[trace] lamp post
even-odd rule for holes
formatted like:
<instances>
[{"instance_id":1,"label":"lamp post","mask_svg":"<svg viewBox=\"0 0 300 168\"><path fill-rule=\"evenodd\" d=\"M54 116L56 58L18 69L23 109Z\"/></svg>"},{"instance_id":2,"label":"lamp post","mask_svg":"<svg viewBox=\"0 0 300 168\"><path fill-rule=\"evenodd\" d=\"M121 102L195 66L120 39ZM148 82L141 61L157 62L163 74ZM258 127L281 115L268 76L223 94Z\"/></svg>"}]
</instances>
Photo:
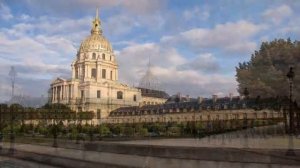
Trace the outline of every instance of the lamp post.
<instances>
[{"instance_id":1,"label":"lamp post","mask_svg":"<svg viewBox=\"0 0 300 168\"><path fill-rule=\"evenodd\" d=\"M10 115L11 113L10 122L10 148L9 150L12 155L14 152L14 141L13 128L13 124L14 116L13 114L14 108L10 108ZM8 75L9 75L11 82L12 92L11 99L13 102L14 95L15 81L17 74L17 73L14 67L12 65L11 68Z\"/></svg>"},{"instance_id":2,"label":"lamp post","mask_svg":"<svg viewBox=\"0 0 300 168\"><path fill-rule=\"evenodd\" d=\"M294 144L293 140L294 128L294 121L293 104L292 100L293 92L293 81L295 74L293 68L294 67L290 67L289 71L286 75L289 81L289 142L288 151L286 153L287 156L295 156L295 153L293 148Z\"/></svg>"},{"instance_id":3,"label":"lamp post","mask_svg":"<svg viewBox=\"0 0 300 168\"><path fill-rule=\"evenodd\" d=\"M248 88L246 88L248 87L244 88L243 95L246 97L244 98L248 98L249 94Z\"/></svg>"},{"instance_id":4,"label":"lamp post","mask_svg":"<svg viewBox=\"0 0 300 168\"><path fill-rule=\"evenodd\" d=\"M289 81L289 87L290 85L289 90L289 131L290 133L294 133L294 122L293 105L293 99L292 101L293 97L292 98L293 94L293 81L295 74L293 68L294 67L290 67L288 74L287 72L287 77Z\"/></svg>"},{"instance_id":5,"label":"lamp post","mask_svg":"<svg viewBox=\"0 0 300 168\"><path fill-rule=\"evenodd\" d=\"M13 124L14 118L13 111L15 110L14 105L11 105L10 108L10 144L9 153L12 154L14 153L14 139L15 141L14 137L15 139L13 132Z\"/></svg>"},{"instance_id":6,"label":"lamp post","mask_svg":"<svg viewBox=\"0 0 300 168\"><path fill-rule=\"evenodd\" d=\"M54 109L54 115L53 130L53 143L52 147L57 148L58 147L57 140L57 122L56 124L57 116L57 111L58 110Z\"/></svg>"},{"instance_id":7,"label":"lamp post","mask_svg":"<svg viewBox=\"0 0 300 168\"><path fill-rule=\"evenodd\" d=\"M246 104L248 104L249 94L250 94L247 87L245 89L244 87L243 95L245 96L245 100L246 100L244 105L246 109L248 105ZM244 123L244 127L245 125L247 129L248 127L248 119L247 118L247 117L243 119L245 119L243 125Z\"/></svg>"},{"instance_id":8,"label":"lamp post","mask_svg":"<svg viewBox=\"0 0 300 168\"><path fill-rule=\"evenodd\" d=\"M11 68L8 75L9 75L11 82L12 92L11 90L12 94L11 92L12 96L11 94L13 100L14 95L15 81L17 74L16 70L15 70L14 66L11 66Z\"/></svg>"},{"instance_id":9,"label":"lamp post","mask_svg":"<svg viewBox=\"0 0 300 168\"><path fill-rule=\"evenodd\" d=\"M1 104L0 107L0 153L1 155L2 147L2 141L3 137L2 130L2 122L3 124L2 119L2 112L3 108Z\"/></svg>"}]
</instances>

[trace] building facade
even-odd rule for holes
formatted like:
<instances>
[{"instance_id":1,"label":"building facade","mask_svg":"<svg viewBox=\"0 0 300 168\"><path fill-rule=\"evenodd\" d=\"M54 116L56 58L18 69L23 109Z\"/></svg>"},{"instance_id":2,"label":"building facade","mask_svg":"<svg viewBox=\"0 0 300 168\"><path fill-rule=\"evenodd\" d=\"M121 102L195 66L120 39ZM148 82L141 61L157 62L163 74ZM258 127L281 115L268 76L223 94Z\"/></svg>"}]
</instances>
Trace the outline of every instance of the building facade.
<instances>
[{"instance_id":1,"label":"building facade","mask_svg":"<svg viewBox=\"0 0 300 168\"><path fill-rule=\"evenodd\" d=\"M101 27L101 22L98 16L98 11L92 23L91 35L84 40L83 40L77 53L75 59L71 65L72 69L72 75L71 79L58 78L51 83L51 87L49 93L49 99L50 103L60 103L68 105L72 110L79 111L91 111L95 112L97 118L104 118L108 116L110 111L120 107L129 106L138 106L141 99L141 91L138 89L118 82L118 64L110 42L104 37Z\"/></svg>"},{"instance_id":2,"label":"building facade","mask_svg":"<svg viewBox=\"0 0 300 168\"><path fill-rule=\"evenodd\" d=\"M95 114L95 119L107 118L110 112L120 107L137 106L141 106L146 101L145 99L151 99L151 103L160 104L166 101L167 97L162 97L155 94L153 98L148 94L143 94L142 90L147 88L139 88L131 87L125 84L118 82L118 64L114 52L110 43L104 36L101 27L101 22L98 16L98 10L92 23L91 34L85 39L82 42L74 60L71 65L72 71L72 75L71 79L58 78L51 82L49 93L49 103L60 103L68 106L75 111L93 111ZM161 91L152 91L153 92L160 93ZM141 96L145 95L144 99Z\"/></svg>"}]
</instances>

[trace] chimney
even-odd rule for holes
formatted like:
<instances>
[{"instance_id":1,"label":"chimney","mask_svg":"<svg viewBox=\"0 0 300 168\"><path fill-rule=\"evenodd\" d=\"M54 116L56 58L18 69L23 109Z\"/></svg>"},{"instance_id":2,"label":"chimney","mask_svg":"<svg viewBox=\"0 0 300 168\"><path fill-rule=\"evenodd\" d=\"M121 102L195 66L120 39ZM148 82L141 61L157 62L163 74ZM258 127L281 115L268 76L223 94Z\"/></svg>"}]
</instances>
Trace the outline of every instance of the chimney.
<instances>
[{"instance_id":1,"label":"chimney","mask_svg":"<svg viewBox=\"0 0 300 168\"><path fill-rule=\"evenodd\" d=\"M198 97L198 99L197 97L198 103L202 103L203 99L202 97Z\"/></svg>"},{"instance_id":2,"label":"chimney","mask_svg":"<svg viewBox=\"0 0 300 168\"><path fill-rule=\"evenodd\" d=\"M187 95L186 96L187 101L190 101L190 97L191 96Z\"/></svg>"},{"instance_id":3,"label":"chimney","mask_svg":"<svg viewBox=\"0 0 300 168\"><path fill-rule=\"evenodd\" d=\"M231 101L233 97L233 93L229 93L229 95L230 101Z\"/></svg>"},{"instance_id":4,"label":"chimney","mask_svg":"<svg viewBox=\"0 0 300 168\"><path fill-rule=\"evenodd\" d=\"M218 96L216 95L212 95L213 102L216 102L218 98Z\"/></svg>"}]
</instances>

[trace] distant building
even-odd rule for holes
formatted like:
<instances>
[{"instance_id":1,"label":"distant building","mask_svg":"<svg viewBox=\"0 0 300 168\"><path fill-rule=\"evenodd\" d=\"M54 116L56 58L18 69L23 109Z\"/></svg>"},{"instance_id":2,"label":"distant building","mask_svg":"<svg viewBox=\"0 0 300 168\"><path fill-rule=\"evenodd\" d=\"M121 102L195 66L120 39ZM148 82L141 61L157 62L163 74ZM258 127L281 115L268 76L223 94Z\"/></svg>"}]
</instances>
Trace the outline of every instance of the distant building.
<instances>
[{"instance_id":1,"label":"distant building","mask_svg":"<svg viewBox=\"0 0 300 168\"><path fill-rule=\"evenodd\" d=\"M46 99L48 98L43 96L39 97L33 97L25 95L16 95L14 96L10 99L10 100L5 103L10 104L19 104L23 106L24 107L33 107L37 108L42 106L46 104L48 100Z\"/></svg>"},{"instance_id":2,"label":"distant building","mask_svg":"<svg viewBox=\"0 0 300 168\"><path fill-rule=\"evenodd\" d=\"M71 79L58 78L52 81L49 91L49 103L60 103L68 105L72 109L76 111L94 111L97 119L105 118L108 117L110 112L120 107L139 106L149 103L153 104L164 103L167 99L168 95L164 92L147 87L135 88L118 82L118 64L110 42L104 37L101 27L101 22L98 16L98 10L96 16L92 23L91 35L86 38L81 44L75 59L71 65L72 69L72 75Z\"/></svg>"}]
</instances>

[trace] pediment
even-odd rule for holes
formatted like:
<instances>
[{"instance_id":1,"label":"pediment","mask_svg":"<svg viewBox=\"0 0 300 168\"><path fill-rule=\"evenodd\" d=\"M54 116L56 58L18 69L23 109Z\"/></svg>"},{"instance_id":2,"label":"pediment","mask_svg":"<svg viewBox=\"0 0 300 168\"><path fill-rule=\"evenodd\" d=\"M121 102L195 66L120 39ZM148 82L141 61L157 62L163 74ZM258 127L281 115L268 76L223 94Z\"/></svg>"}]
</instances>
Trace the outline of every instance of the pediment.
<instances>
[{"instance_id":1,"label":"pediment","mask_svg":"<svg viewBox=\"0 0 300 168\"><path fill-rule=\"evenodd\" d=\"M52 81L52 84L54 84L66 82L66 80L60 77L56 78L56 79Z\"/></svg>"}]
</instances>

